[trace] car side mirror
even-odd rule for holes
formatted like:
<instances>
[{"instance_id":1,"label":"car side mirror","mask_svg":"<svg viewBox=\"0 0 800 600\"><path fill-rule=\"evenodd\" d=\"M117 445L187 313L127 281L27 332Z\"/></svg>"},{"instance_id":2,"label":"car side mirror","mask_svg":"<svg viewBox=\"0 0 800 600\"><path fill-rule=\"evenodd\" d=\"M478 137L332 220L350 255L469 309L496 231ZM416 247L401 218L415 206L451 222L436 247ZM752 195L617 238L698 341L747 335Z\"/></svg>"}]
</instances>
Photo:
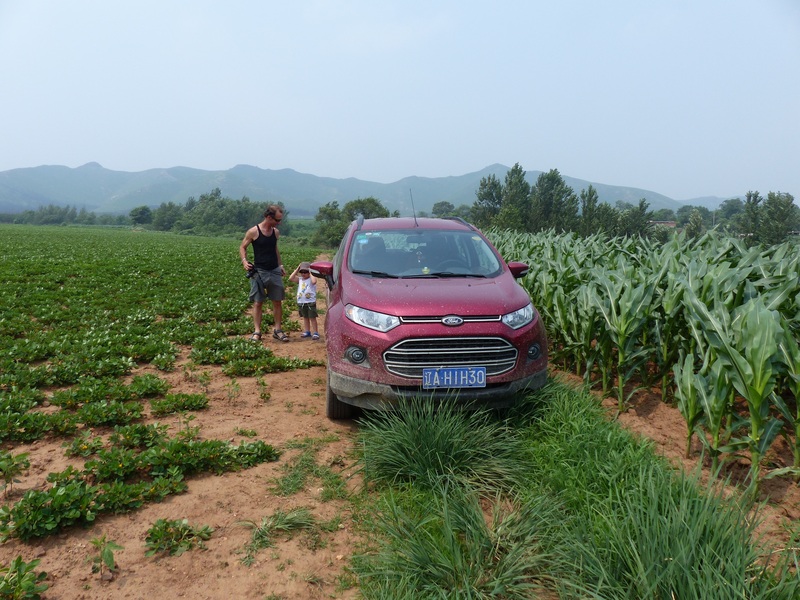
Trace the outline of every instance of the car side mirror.
<instances>
[{"instance_id":1,"label":"car side mirror","mask_svg":"<svg viewBox=\"0 0 800 600\"><path fill-rule=\"evenodd\" d=\"M329 288L331 288L334 284L333 273L334 267L332 262L328 261L319 261L311 264L309 269L312 275L324 278Z\"/></svg>"},{"instance_id":2,"label":"car side mirror","mask_svg":"<svg viewBox=\"0 0 800 600\"><path fill-rule=\"evenodd\" d=\"M507 263L507 265L512 274L515 279L518 279L527 275L529 271L529 266L524 263L516 261L512 261Z\"/></svg>"}]
</instances>

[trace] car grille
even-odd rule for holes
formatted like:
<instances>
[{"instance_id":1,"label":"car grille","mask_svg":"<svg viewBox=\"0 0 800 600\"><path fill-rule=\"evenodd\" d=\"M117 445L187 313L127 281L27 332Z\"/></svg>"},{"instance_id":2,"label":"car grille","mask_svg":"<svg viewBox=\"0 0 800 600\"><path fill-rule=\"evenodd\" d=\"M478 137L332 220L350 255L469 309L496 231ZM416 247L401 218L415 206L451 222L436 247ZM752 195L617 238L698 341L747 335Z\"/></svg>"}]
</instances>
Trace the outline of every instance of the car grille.
<instances>
[{"instance_id":1,"label":"car grille","mask_svg":"<svg viewBox=\"0 0 800 600\"><path fill-rule=\"evenodd\" d=\"M498 375L514 369L517 357L517 349L504 339L492 337L440 337L436 338L419 338L404 340L396 344L384 352L383 356L386 369L393 374L410 378L422 378L423 368L432 368L462 366L486 366L487 376Z\"/></svg>"},{"instance_id":2,"label":"car grille","mask_svg":"<svg viewBox=\"0 0 800 600\"><path fill-rule=\"evenodd\" d=\"M442 316L427 316L415 317L401 316L400 319L401 323L406 324L417 324L440 323L442 322ZM462 317L464 323L475 323L496 322L500 322L502 317L498 315L490 315L488 316L470 316Z\"/></svg>"}]
</instances>

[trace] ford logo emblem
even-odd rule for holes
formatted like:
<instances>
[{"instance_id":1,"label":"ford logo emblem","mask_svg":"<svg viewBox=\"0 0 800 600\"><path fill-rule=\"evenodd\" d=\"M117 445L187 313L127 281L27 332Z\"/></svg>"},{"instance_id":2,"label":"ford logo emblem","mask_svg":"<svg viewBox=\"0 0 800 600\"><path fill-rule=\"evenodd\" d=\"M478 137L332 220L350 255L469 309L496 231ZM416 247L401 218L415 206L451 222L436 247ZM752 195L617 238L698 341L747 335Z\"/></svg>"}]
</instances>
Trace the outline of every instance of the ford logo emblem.
<instances>
[{"instance_id":1,"label":"ford logo emblem","mask_svg":"<svg viewBox=\"0 0 800 600\"><path fill-rule=\"evenodd\" d=\"M454 315L445 316L441 321L444 325L453 327L454 326L459 326L464 323L464 319L458 316Z\"/></svg>"}]
</instances>

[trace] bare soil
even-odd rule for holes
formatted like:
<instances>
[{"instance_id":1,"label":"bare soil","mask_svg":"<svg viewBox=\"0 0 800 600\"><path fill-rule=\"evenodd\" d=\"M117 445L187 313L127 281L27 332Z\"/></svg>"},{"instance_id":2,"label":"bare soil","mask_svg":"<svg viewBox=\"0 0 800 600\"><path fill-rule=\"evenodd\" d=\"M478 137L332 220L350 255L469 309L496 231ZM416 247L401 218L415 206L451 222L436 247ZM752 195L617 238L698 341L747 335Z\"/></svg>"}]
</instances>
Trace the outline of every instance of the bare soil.
<instances>
[{"instance_id":1,"label":"bare soil","mask_svg":"<svg viewBox=\"0 0 800 600\"><path fill-rule=\"evenodd\" d=\"M342 474L354 490L359 486L353 450L358 426L352 421L329 421L325 416L325 366L310 369L264 375L270 397L265 401L255 378L238 378L239 391L233 389L228 378L216 368L207 368L213 377L207 391L211 399L209 409L197 412L191 426L200 426L200 439L224 439L237 444L258 439L285 451L280 460L235 473L189 479L188 492L124 515L102 517L90 528L75 527L43 540L25 543L13 539L0 546L0 563L6 564L18 554L25 560L42 559L38 569L48 572L46 599L138 599L167 598L216 599L220 598L265 599L356 598L357 587L346 587L348 558L359 549L360 540L353 527L347 501L322 501L317 481L301 492L285 497L276 494L273 487L288 462L300 451L285 448L288 443L309 438L336 437L336 441L325 443L316 460ZM690 470L696 467L700 448L695 446L691 459L684 458L685 423L676 409L663 403L657 394L639 394L631 408L617 418L623 426L653 441L658 452L669 458L676 466ZM242 564L243 551L252 532L241 524L244 520L258 523L278 510L286 511L298 507L307 507L320 522L342 517L339 529L316 540L302 534L278 538L274 547L259 551L252 566ZM192 526L211 526L215 531L203 550L191 550L179 556L145 557L145 536L156 519L187 519ZM763 515L765 536L779 545L786 543L786 525L800 520L800 487L786 478L764 483L770 501ZM83 461L66 458L60 442L42 441L14 448L14 452L30 452L31 469L14 487L8 502L16 500L28 489L47 488L46 475L72 464L82 469ZM93 574L87 558L95 552L90 540L103 536L125 547L115 553L119 569L112 579ZM296 332L286 344L265 335L262 342L278 355L325 360L325 343L301 340ZM183 366L188 364L188 347L183 353L174 372L157 374L168 379L173 392L200 393L200 383L185 375ZM172 435L182 427L179 416L159 420L170 425ZM789 460L786 447L770 459L778 466ZM605 399L610 418L615 417L615 402ZM241 436L242 430L255 430L257 438Z\"/></svg>"}]
</instances>

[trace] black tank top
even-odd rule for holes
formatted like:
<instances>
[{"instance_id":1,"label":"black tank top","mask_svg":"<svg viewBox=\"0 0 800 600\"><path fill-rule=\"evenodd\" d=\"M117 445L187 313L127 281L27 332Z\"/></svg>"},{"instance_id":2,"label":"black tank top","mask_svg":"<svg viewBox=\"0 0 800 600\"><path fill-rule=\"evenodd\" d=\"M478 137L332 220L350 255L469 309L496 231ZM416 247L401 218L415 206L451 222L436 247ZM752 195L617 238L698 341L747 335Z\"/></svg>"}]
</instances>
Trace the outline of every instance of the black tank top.
<instances>
[{"instance_id":1,"label":"black tank top","mask_svg":"<svg viewBox=\"0 0 800 600\"><path fill-rule=\"evenodd\" d=\"M254 263L257 268L268 270L272 270L279 267L276 249L277 243L277 238L274 228L271 235L267 236L263 233L257 224L258 235L252 243L254 254Z\"/></svg>"}]
</instances>

